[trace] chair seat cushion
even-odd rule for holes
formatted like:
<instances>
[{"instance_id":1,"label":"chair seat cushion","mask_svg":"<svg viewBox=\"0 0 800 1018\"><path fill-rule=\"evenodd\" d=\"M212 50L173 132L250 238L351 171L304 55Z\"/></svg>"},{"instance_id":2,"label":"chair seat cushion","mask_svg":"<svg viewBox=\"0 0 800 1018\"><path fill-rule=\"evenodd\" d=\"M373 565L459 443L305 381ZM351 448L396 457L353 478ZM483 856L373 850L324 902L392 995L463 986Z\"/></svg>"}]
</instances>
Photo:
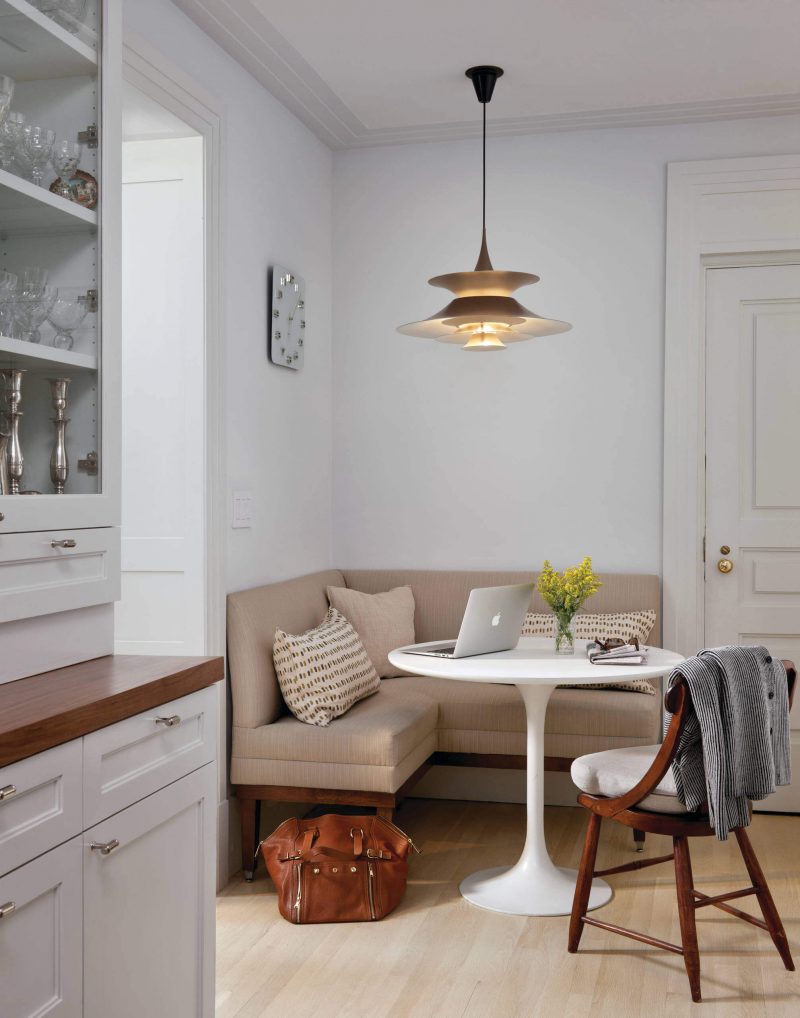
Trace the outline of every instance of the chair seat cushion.
<instances>
[{"instance_id":1,"label":"chair seat cushion","mask_svg":"<svg viewBox=\"0 0 800 1018\"><path fill-rule=\"evenodd\" d=\"M581 790L591 795L617 797L632 789L641 779L652 764L659 750L660 745L651 745L613 749L585 755L574 760L571 767L571 779ZM639 802L636 808L671 814L683 814L687 812L685 805L679 800L671 768L652 793Z\"/></svg>"}]
</instances>

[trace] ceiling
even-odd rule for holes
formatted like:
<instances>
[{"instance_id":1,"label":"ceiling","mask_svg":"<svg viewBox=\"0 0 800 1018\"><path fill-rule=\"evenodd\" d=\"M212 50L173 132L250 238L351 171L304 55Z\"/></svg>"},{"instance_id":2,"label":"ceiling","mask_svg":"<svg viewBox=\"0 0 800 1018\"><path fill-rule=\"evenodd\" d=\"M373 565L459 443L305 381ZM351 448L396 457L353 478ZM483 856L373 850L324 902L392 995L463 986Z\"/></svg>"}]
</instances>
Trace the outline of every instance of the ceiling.
<instances>
[{"instance_id":1,"label":"ceiling","mask_svg":"<svg viewBox=\"0 0 800 1018\"><path fill-rule=\"evenodd\" d=\"M794 0L471 0L293 0L173 0L332 148L474 136L479 130L480 108L462 72L473 63L497 63L506 69L490 108L490 131L508 134L536 131L681 122L800 112L800 2Z\"/></svg>"}]
</instances>

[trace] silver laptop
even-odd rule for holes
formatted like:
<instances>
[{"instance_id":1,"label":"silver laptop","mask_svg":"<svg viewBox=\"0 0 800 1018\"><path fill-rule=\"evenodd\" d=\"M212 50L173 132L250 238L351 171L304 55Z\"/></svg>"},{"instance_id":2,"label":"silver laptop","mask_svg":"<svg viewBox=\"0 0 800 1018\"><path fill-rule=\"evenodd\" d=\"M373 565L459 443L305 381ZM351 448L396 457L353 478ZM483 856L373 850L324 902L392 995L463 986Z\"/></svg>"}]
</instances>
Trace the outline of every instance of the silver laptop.
<instances>
[{"instance_id":1,"label":"silver laptop","mask_svg":"<svg viewBox=\"0 0 800 1018\"><path fill-rule=\"evenodd\" d=\"M529 607L534 587L533 583L516 585L473 589L470 594L456 642L449 641L423 648L403 648L405 653L453 659L475 656L509 650L517 645L526 613Z\"/></svg>"}]
</instances>

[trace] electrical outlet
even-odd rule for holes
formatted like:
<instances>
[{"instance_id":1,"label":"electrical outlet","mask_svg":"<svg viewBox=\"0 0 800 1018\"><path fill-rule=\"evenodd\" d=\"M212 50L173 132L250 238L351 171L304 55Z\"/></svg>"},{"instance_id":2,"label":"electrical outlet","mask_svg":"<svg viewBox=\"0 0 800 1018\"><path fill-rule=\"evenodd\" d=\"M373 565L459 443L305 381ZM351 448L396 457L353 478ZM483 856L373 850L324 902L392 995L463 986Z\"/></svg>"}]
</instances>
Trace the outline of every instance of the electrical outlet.
<instances>
[{"instance_id":1,"label":"electrical outlet","mask_svg":"<svg viewBox=\"0 0 800 1018\"><path fill-rule=\"evenodd\" d=\"M252 525L253 511L253 499L251 491L233 491L232 516L232 528L250 528Z\"/></svg>"}]
</instances>

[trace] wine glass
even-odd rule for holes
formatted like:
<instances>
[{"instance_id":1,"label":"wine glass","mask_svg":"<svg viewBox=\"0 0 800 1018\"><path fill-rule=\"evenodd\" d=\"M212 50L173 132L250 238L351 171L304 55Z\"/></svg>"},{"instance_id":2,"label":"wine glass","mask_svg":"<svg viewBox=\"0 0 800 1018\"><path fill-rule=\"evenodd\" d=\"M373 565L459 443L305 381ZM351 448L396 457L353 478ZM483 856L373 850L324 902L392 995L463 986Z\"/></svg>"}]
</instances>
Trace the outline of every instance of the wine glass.
<instances>
[{"instance_id":1,"label":"wine glass","mask_svg":"<svg viewBox=\"0 0 800 1018\"><path fill-rule=\"evenodd\" d=\"M36 296L42 293L46 286L49 274L48 269L37 266L24 266L19 276L19 291L26 296Z\"/></svg>"},{"instance_id":2,"label":"wine glass","mask_svg":"<svg viewBox=\"0 0 800 1018\"><path fill-rule=\"evenodd\" d=\"M9 111L0 126L0 167L5 170L10 171L20 148L25 121L24 114L17 112Z\"/></svg>"},{"instance_id":3,"label":"wine glass","mask_svg":"<svg viewBox=\"0 0 800 1018\"><path fill-rule=\"evenodd\" d=\"M73 332L82 324L89 311L89 304L85 295L70 295L62 290L54 301L49 311L48 320L57 330L52 345L58 349L71 350L74 344Z\"/></svg>"},{"instance_id":4,"label":"wine glass","mask_svg":"<svg viewBox=\"0 0 800 1018\"><path fill-rule=\"evenodd\" d=\"M12 305L13 295L17 282L17 276L9 271L0 269L0 335L11 337L13 330L13 314Z\"/></svg>"},{"instance_id":5,"label":"wine glass","mask_svg":"<svg viewBox=\"0 0 800 1018\"><path fill-rule=\"evenodd\" d=\"M31 167L31 181L38 186L43 186L44 170L50 160L55 138L55 131L36 125L29 125L23 129L22 150L30 161Z\"/></svg>"},{"instance_id":6,"label":"wine glass","mask_svg":"<svg viewBox=\"0 0 800 1018\"><path fill-rule=\"evenodd\" d=\"M52 287L44 287L39 294L32 294L18 293L14 303L15 314L20 327L20 334L18 338L33 343L40 343L41 339L40 327L46 319L58 294L57 289Z\"/></svg>"},{"instance_id":7,"label":"wine glass","mask_svg":"<svg viewBox=\"0 0 800 1018\"><path fill-rule=\"evenodd\" d=\"M58 176L58 180L50 187L55 193L67 199L72 199L72 192L69 181L73 177L81 155L81 147L80 143L63 140L56 144L53 150L52 165Z\"/></svg>"},{"instance_id":8,"label":"wine glass","mask_svg":"<svg viewBox=\"0 0 800 1018\"><path fill-rule=\"evenodd\" d=\"M8 76L0 74L0 124L4 121L10 107L14 92L15 84L14 80Z\"/></svg>"}]
</instances>

